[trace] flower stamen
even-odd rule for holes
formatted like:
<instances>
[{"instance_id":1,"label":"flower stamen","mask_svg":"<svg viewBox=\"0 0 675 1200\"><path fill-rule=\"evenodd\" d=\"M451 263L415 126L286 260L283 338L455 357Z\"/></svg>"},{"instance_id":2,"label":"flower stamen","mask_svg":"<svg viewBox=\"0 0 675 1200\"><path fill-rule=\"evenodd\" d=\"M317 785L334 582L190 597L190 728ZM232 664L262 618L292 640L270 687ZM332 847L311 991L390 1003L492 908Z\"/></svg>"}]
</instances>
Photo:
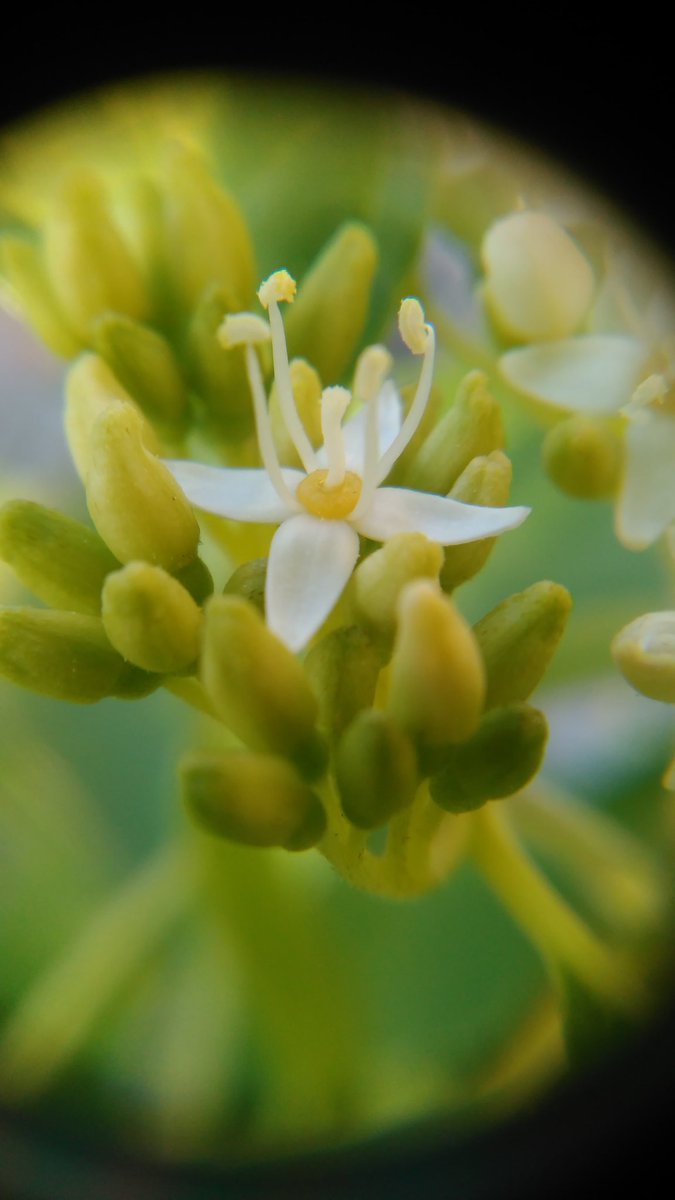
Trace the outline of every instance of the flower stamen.
<instances>
[{"instance_id":1,"label":"flower stamen","mask_svg":"<svg viewBox=\"0 0 675 1200\"><path fill-rule=\"evenodd\" d=\"M425 322L423 309L419 301L413 298L408 298L403 300L399 310L399 330L402 338L408 349L415 355L423 355L423 362L415 396L398 435L378 461L372 484L375 488L383 481L414 435L424 415L429 399L433 378L435 351L435 335L433 326Z\"/></svg>"},{"instance_id":2,"label":"flower stamen","mask_svg":"<svg viewBox=\"0 0 675 1200\"><path fill-rule=\"evenodd\" d=\"M286 427L305 469L308 473L316 469L316 457L297 410L293 393L284 327L278 304L280 300L291 303L295 295L296 285L289 273L282 270L273 273L261 286L258 292L259 301L268 311L271 330L274 371L281 411Z\"/></svg>"},{"instance_id":3,"label":"flower stamen","mask_svg":"<svg viewBox=\"0 0 675 1200\"><path fill-rule=\"evenodd\" d=\"M344 439L342 431L342 421L351 400L351 395L348 389L337 386L324 389L321 400L321 417L322 431L328 464L328 472L323 486L328 490L337 489L343 484L346 471L346 457Z\"/></svg>"}]
</instances>

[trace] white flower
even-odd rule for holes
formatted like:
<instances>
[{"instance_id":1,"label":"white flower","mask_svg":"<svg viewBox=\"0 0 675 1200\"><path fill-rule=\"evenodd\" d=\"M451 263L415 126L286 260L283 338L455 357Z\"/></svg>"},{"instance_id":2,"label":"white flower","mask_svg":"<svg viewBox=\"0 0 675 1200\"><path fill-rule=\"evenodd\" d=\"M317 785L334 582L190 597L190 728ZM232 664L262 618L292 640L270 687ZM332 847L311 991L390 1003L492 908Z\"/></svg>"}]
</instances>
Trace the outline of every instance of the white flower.
<instances>
[{"instance_id":1,"label":"white flower","mask_svg":"<svg viewBox=\"0 0 675 1200\"><path fill-rule=\"evenodd\" d=\"M227 317L219 333L224 346L244 346L263 468L221 468L174 460L167 464L190 501L198 508L238 521L279 524L271 542L266 581L266 620L272 631L294 651L302 649L327 617L348 582L359 555L359 534L381 542L400 532L419 532L441 545L459 544L497 535L519 525L530 511L523 507L499 508L467 505L446 497L381 485L420 424L427 404L433 376L435 336L417 299L404 299L399 312L399 332L408 348L423 359L416 395L404 420L399 394L391 381L385 381L392 359L382 346L371 346L361 355L355 375L354 394L363 407L342 426L352 395L343 387L326 387L321 397L322 449L314 451L295 407L279 300L292 301L296 284L285 271L277 271L261 286L258 296L269 313L269 323L250 313ZM280 409L305 471L280 466L273 441L264 387L255 345L271 338Z\"/></svg>"}]
</instances>

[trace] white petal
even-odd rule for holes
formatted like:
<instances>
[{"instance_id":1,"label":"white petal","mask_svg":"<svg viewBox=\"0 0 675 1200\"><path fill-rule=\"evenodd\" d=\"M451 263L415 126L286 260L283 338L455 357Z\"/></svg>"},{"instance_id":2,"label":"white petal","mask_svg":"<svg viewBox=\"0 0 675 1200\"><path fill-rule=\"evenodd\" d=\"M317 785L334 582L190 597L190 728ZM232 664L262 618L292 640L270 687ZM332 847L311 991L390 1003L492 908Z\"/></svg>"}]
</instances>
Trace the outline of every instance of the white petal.
<instances>
[{"instance_id":1,"label":"white petal","mask_svg":"<svg viewBox=\"0 0 675 1200\"><path fill-rule=\"evenodd\" d=\"M164 460L166 465L191 503L199 508L217 515L245 522L276 523L284 520L289 514L289 507L278 495L266 471L261 468L229 468L209 466L186 460ZM284 468L281 473L293 494L304 476L304 472Z\"/></svg>"},{"instance_id":2,"label":"white petal","mask_svg":"<svg viewBox=\"0 0 675 1200\"><path fill-rule=\"evenodd\" d=\"M355 531L346 522L320 519L308 513L301 513L286 520L275 533L271 545L266 578L266 620L270 629L295 652L307 643L329 614L347 584L359 554L359 540Z\"/></svg>"},{"instance_id":3,"label":"white petal","mask_svg":"<svg viewBox=\"0 0 675 1200\"><path fill-rule=\"evenodd\" d=\"M379 447L376 457L381 456L394 441L401 427L403 416L403 405L398 391L393 381L389 380L383 385L378 396L378 439ZM365 443L367 406L363 405L342 427L347 469L362 475L365 461ZM317 462L320 467L327 467L327 456L324 446L317 453Z\"/></svg>"},{"instance_id":4,"label":"white petal","mask_svg":"<svg viewBox=\"0 0 675 1200\"><path fill-rule=\"evenodd\" d=\"M631 549L641 549L652 543L675 519L675 415L650 411L644 418L631 421L626 432L626 467L623 485L616 512L616 528L619 539Z\"/></svg>"},{"instance_id":5,"label":"white petal","mask_svg":"<svg viewBox=\"0 0 675 1200\"><path fill-rule=\"evenodd\" d=\"M493 507L468 505L447 497L400 488L379 488L375 492L371 506L355 523L360 533L381 542L400 532L419 532L441 545L461 544L497 535L521 525L531 510L525 507Z\"/></svg>"},{"instance_id":6,"label":"white petal","mask_svg":"<svg viewBox=\"0 0 675 1200\"><path fill-rule=\"evenodd\" d=\"M615 412L629 402L647 358L646 346L636 338L610 334L581 336L509 351L499 359L499 366L503 377L514 389L534 399L563 410L595 414Z\"/></svg>"}]
</instances>

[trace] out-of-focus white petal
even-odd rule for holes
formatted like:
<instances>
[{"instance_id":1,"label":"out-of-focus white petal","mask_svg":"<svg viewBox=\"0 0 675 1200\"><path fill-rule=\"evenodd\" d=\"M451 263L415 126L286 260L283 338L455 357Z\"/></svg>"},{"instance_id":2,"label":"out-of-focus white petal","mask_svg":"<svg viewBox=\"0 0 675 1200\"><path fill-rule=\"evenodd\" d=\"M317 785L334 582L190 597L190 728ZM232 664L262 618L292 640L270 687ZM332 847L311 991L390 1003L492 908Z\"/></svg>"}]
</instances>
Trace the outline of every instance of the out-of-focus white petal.
<instances>
[{"instance_id":1,"label":"out-of-focus white petal","mask_svg":"<svg viewBox=\"0 0 675 1200\"><path fill-rule=\"evenodd\" d=\"M359 539L354 529L345 522L320 519L308 513L301 513L286 520L275 533L271 543L266 580L266 620L270 629L295 652L302 649L328 616L350 578L359 553Z\"/></svg>"},{"instance_id":2,"label":"out-of-focus white petal","mask_svg":"<svg viewBox=\"0 0 675 1200\"><path fill-rule=\"evenodd\" d=\"M382 455L394 441L401 427L403 416L403 405L398 391L394 383L390 380L383 385L378 397L378 457ZM367 413L367 406L363 405L342 427L342 435L344 439L346 464L346 468L362 476L365 462L365 444ZM327 467L327 456L324 446L317 452L317 462L320 467Z\"/></svg>"},{"instance_id":3,"label":"out-of-focus white petal","mask_svg":"<svg viewBox=\"0 0 675 1200\"><path fill-rule=\"evenodd\" d=\"M610 334L581 336L510 351L500 358L499 365L502 376L514 389L533 399L563 410L591 414L614 413L629 402L647 358L647 351L643 343L633 337Z\"/></svg>"},{"instance_id":4,"label":"out-of-focus white petal","mask_svg":"<svg viewBox=\"0 0 675 1200\"><path fill-rule=\"evenodd\" d=\"M525 507L493 507L469 505L443 496L399 488L379 488L374 494L372 503L365 514L355 522L360 533L377 541L383 541L400 532L417 532L442 545L460 544L498 535L520 525L531 511Z\"/></svg>"},{"instance_id":5,"label":"out-of-focus white petal","mask_svg":"<svg viewBox=\"0 0 675 1200\"><path fill-rule=\"evenodd\" d=\"M166 465L189 500L196 507L217 515L245 522L276 523L284 520L291 511L286 503L280 499L266 470L261 468L224 468L205 465L185 460L164 460ZM284 468L282 472L283 478L293 493L304 476L302 471Z\"/></svg>"},{"instance_id":6,"label":"out-of-focus white petal","mask_svg":"<svg viewBox=\"0 0 675 1200\"><path fill-rule=\"evenodd\" d=\"M626 431L626 466L623 484L616 510L616 530L619 540L631 549L641 549L652 543L675 519L675 414L651 410L641 419L636 418L630 422Z\"/></svg>"}]
</instances>

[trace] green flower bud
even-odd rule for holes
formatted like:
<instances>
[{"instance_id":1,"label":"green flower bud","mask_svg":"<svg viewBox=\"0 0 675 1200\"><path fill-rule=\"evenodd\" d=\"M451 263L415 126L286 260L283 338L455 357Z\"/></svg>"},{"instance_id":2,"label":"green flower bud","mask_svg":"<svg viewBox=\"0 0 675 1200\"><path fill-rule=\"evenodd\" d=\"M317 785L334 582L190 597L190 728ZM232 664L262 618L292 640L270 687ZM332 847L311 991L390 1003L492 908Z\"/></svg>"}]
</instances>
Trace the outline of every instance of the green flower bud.
<instances>
[{"instance_id":1,"label":"green flower bud","mask_svg":"<svg viewBox=\"0 0 675 1200\"><path fill-rule=\"evenodd\" d=\"M165 257L170 284L178 305L183 311L191 312L206 289L214 284L227 287L236 311L246 308L252 299L256 277L252 244L245 221L233 197L216 183L201 157L181 145L173 149L167 164L164 192Z\"/></svg>"},{"instance_id":2,"label":"green flower bud","mask_svg":"<svg viewBox=\"0 0 675 1200\"><path fill-rule=\"evenodd\" d=\"M100 619L75 613L14 607L0 612L0 673L13 683L51 697L76 703L91 703L113 694L125 671L124 661L107 639Z\"/></svg>"},{"instance_id":3,"label":"green flower bud","mask_svg":"<svg viewBox=\"0 0 675 1200\"><path fill-rule=\"evenodd\" d=\"M289 308L284 318L290 357L303 356L313 364L322 379L334 382L340 379L356 352L365 327L378 255L376 244L367 227L357 224L346 224L340 228L323 249L302 281L296 300Z\"/></svg>"},{"instance_id":4,"label":"green flower bud","mask_svg":"<svg viewBox=\"0 0 675 1200\"><path fill-rule=\"evenodd\" d=\"M335 771L337 784L343 811L352 824L363 829L374 829L386 823L393 815L409 806L414 798L418 783L417 761L414 747L410 739L388 714L370 709L360 713L341 738L336 754Z\"/></svg>"},{"instance_id":5,"label":"green flower bud","mask_svg":"<svg viewBox=\"0 0 675 1200\"><path fill-rule=\"evenodd\" d=\"M611 648L615 661L628 682L641 693L652 699L668 703L675 704L675 611L665 611L644 614L622 629L613 640Z\"/></svg>"},{"instance_id":6,"label":"green flower bud","mask_svg":"<svg viewBox=\"0 0 675 1200\"><path fill-rule=\"evenodd\" d=\"M184 671L195 663L199 655L202 618L201 611L187 591L161 568L137 561L108 576L102 595L102 617L105 630L112 644L125 659L147 671L168 674Z\"/></svg>"},{"instance_id":7,"label":"green flower bud","mask_svg":"<svg viewBox=\"0 0 675 1200\"><path fill-rule=\"evenodd\" d=\"M318 740L315 728L318 706L300 662L268 628L252 604L237 596L228 595L211 598L206 607L201 673L204 685L222 719L237 736L253 749L279 754L296 762L307 775L323 766L319 759Z\"/></svg>"},{"instance_id":8,"label":"green flower bud","mask_svg":"<svg viewBox=\"0 0 675 1200\"><path fill-rule=\"evenodd\" d=\"M180 369L169 343L156 331L127 317L116 314L107 314L97 320L94 327L94 344L99 353L150 420L169 423L179 422L186 412L187 396Z\"/></svg>"},{"instance_id":9,"label":"green flower bud","mask_svg":"<svg viewBox=\"0 0 675 1200\"><path fill-rule=\"evenodd\" d=\"M0 555L13 569L21 581L43 601L50 606L80 613L95 615L100 614L102 586L107 575L118 568L118 562L96 532L78 522L33 502L17 500L6 504L0 511Z\"/></svg>"},{"instance_id":10,"label":"green flower bud","mask_svg":"<svg viewBox=\"0 0 675 1200\"><path fill-rule=\"evenodd\" d=\"M546 719L540 711L526 704L516 704L495 709L484 715L478 728L471 738L445 751L443 768L431 778L429 786L432 799L447 812L460 813L474 810L489 800L510 796L524 787L539 770L544 754L548 733Z\"/></svg>"},{"instance_id":11,"label":"green flower bud","mask_svg":"<svg viewBox=\"0 0 675 1200\"><path fill-rule=\"evenodd\" d=\"M505 599L476 624L474 632L484 660L487 680L486 708L502 706L527 699L544 676L564 631L573 601L567 589L553 582L542 581Z\"/></svg>"},{"instance_id":12,"label":"green flower bud","mask_svg":"<svg viewBox=\"0 0 675 1200\"><path fill-rule=\"evenodd\" d=\"M177 580L188 592L198 605L202 605L209 596L213 594L214 586L211 574L205 563L199 558L195 558L190 564L174 573Z\"/></svg>"},{"instance_id":13,"label":"green flower bud","mask_svg":"<svg viewBox=\"0 0 675 1200\"><path fill-rule=\"evenodd\" d=\"M296 408L311 444L316 447L324 443L321 425L321 399L322 389L321 380L316 369L303 359L293 359L290 363L291 384ZM301 461L282 415L276 384L271 389L269 404L269 417L280 463L293 467L302 467Z\"/></svg>"},{"instance_id":14,"label":"green flower bud","mask_svg":"<svg viewBox=\"0 0 675 1200\"><path fill-rule=\"evenodd\" d=\"M362 561L354 574L354 598L359 615L371 631L389 643L395 635L398 617L398 605L402 589L415 579L424 578L436 581L443 561L443 550L420 533L401 533L393 536L385 544Z\"/></svg>"},{"instance_id":15,"label":"green flower bud","mask_svg":"<svg viewBox=\"0 0 675 1200\"><path fill-rule=\"evenodd\" d=\"M504 433L500 408L487 389L487 378L481 371L471 371L462 382L453 405L423 443L409 472L408 485L415 489L443 494L447 493L474 457L487 454L504 446Z\"/></svg>"},{"instance_id":16,"label":"green flower bud","mask_svg":"<svg viewBox=\"0 0 675 1200\"><path fill-rule=\"evenodd\" d=\"M512 473L511 462L501 451L497 450L486 456L479 456L471 460L456 482L450 493L451 497L468 504L498 507L506 504L509 496ZM482 569L496 542L497 538L486 538L475 542L445 548L440 580L443 590L450 591L474 576Z\"/></svg>"},{"instance_id":17,"label":"green flower bud","mask_svg":"<svg viewBox=\"0 0 675 1200\"><path fill-rule=\"evenodd\" d=\"M106 543L122 562L142 560L165 567L169 571L177 571L191 562L196 556L199 539L199 527L191 507L171 474L161 461L148 451L143 442L145 422L135 407L127 403L116 403L105 408L95 421L91 432L90 459L86 482L87 501L92 520Z\"/></svg>"},{"instance_id":18,"label":"green flower bud","mask_svg":"<svg viewBox=\"0 0 675 1200\"><path fill-rule=\"evenodd\" d=\"M304 665L307 675L319 702L319 722L331 738L338 738L360 711L373 703L381 665L381 658L367 634L357 626L338 628L324 637L309 651Z\"/></svg>"},{"instance_id":19,"label":"green flower bud","mask_svg":"<svg viewBox=\"0 0 675 1200\"><path fill-rule=\"evenodd\" d=\"M272 756L234 752L227 755L195 754L185 759L181 769L184 800L190 816L211 833L245 845L259 847L281 847L293 851L305 850L316 844L324 833L326 822L324 811L317 797L284 759Z\"/></svg>"},{"instance_id":20,"label":"green flower bud","mask_svg":"<svg viewBox=\"0 0 675 1200\"><path fill-rule=\"evenodd\" d=\"M236 311L236 305L225 288L211 287L200 299L189 328L187 344L189 368L193 384L209 418L227 438L240 439L248 435L254 427L253 412L243 353L239 349L225 350L218 340L217 333L225 317Z\"/></svg>"},{"instance_id":21,"label":"green flower bud","mask_svg":"<svg viewBox=\"0 0 675 1200\"><path fill-rule=\"evenodd\" d=\"M488 231L483 242L482 255L487 280L486 299L497 322L508 337L523 341L564 339L577 330L588 312L594 291L593 271L585 255L568 233L550 215L534 212L518 212L498 220Z\"/></svg>"},{"instance_id":22,"label":"green flower bud","mask_svg":"<svg viewBox=\"0 0 675 1200\"><path fill-rule=\"evenodd\" d=\"M267 566L267 558L258 558L241 564L233 573L226 584L224 590L224 594L240 596L254 605L261 615L265 616L265 589Z\"/></svg>"},{"instance_id":23,"label":"green flower bud","mask_svg":"<svg viewBox=\"0 0 675 1200\"><path fill-rule=\"evenodd\" d=\"M0 243L0 268L7 280L21 310L27 321L55 354L65 358L71 358L81 350L82 344L62 313L47 275L42 255L38 247L23 238L5 234Z\"/></svg>"},{"instance_id":24,"label":"green flower bud","mask_svg":"<svg viewBox=\"0 0 675 1200\"><path fill-rule=\"evenodd\" d=\"M92 430L99 415L112 404L120 401L134 406L134 402L104 360L94 354L87 354L78 360L70 370L67 377L66 390L65 429L70 450L79 476L85 482L89 468ZM148 450L156 453L159 449L156 434L149 423L142 418L143 441Z\"/></svg>"},{"instance_id":25,"label":"green flower bud","mask_svg":"<svg viewBox=\"0 0 675 1200\"><path fill-rule=\"evenodd\" d=\"M390 667L389 710L421 748L432 748L468 738L476 729L482 712L485 687L484 669L479 649L471 628L451 602L429 581L417 581L404 588L399 604L399 626Z\"/></svg>"},{"instance_id":26,"label":"green flower bud","mask_svg":"<svg viewBox=\"0 0 675 1200\"><path fill-rule=\"evenodd\" d=\"M140 269L115 223L109 210L103 188L95 175L82 171L70 175L45 225L45 260L51 284L68 322L86 342L90 337L93 321L105 311L112 310L140 320L146 315L148 300Z\"/></svg>"},{"instance_id":27,"label":"green flower bud","mask_svg":"<svg viewBox=\"0 0 675 1200\"><path fill-rule=\"evenodd\" d=\"M618 488L623 470L624 446L611 421L578 414L558 423L548 432L543 445L544 466L554 483L563 491L577 499L600 499L613 496Z\"/></svg>"}]
</instances>

